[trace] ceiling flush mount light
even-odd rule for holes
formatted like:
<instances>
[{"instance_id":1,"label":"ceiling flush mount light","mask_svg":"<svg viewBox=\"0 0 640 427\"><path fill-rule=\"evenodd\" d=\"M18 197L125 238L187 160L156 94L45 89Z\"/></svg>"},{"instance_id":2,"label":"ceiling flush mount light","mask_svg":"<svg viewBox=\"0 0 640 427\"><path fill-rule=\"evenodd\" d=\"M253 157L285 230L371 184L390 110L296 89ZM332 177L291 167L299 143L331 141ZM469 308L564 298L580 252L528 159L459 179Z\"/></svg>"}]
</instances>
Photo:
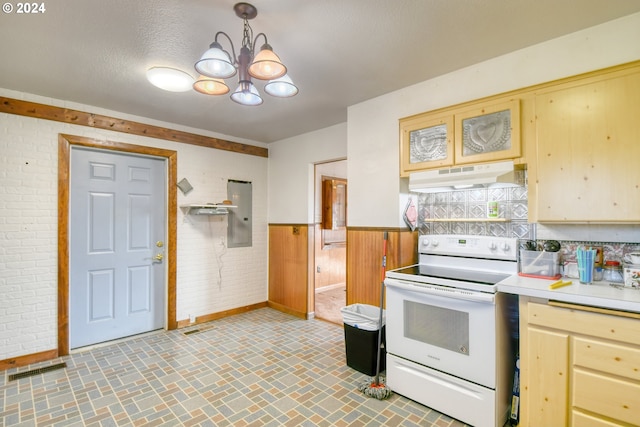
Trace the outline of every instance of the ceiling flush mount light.
<instances>
[{"instance_id":1,"label":"ceiling flush mount light","mask_svg":"<svg viewBox=\"0 0 640 427\"><path fill-rule=\"evenodd\" d=\"M166 67L152 67L147 72L147 79L155 86L161 89L174 92L183 92L191 90L193 83L193 77L187 73L177 69Z\"/></svg>"},{"instance_id":2,"label":"ceiling flush mount light","mask_svg":"<svg viewBox=\"0 0 640 427\"><path fill-rule=\"evenodd\" d=\"M253 32L248 21L257 17L257 10L253 5L246 3L237 3L234 7L236 15L244 21L242 44L237 58L233 43L228 35L221 31L216 33L215 38L209 48L195 64L195 69L202 76L194 84L194 89L202 93L214 95L227 93L229 89L223 79L230 78L238 74L238 87L231 95L232 100L243 105L260 105L263 101L257 89L253 83L252 78L268 81L265 87L265 91L272 96L281 97L290 97L297 93L298 89L287 75L287 69L268 43L265 33L259 33L254 39ZM225 37L230 45L231 55L222 46L218 40L221 35ZM207 91L201 89L208 84L213 87L211 81L215 81L217 85L217 92L213 90ZM260 36L265 40L256 55L256 45ZM228 88L224 92L222 86Z\"/></svg>"}]
</instances>

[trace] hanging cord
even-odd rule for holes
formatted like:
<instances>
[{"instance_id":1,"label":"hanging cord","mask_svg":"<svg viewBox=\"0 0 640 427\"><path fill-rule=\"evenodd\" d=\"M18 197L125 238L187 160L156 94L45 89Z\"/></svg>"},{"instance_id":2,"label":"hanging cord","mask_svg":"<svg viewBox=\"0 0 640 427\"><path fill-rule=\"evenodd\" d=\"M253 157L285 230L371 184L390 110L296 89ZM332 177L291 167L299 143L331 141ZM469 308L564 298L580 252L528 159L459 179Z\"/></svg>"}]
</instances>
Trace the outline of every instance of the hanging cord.
<instances>
[{"instance_id":1,"label":"hanging cord","mask_svg":"<svg viewBox=\"0 0 640 427\"><path fill-rule=\"evenodd\" d=\"M220 291L222 287L222 270L224 266L223 257L227 253L227 248L224 235L221 235L219 241L213 244L213 250L217 265L218 266L217 271L217 284ZM215 234L211 218L209 221L209 231L212 238ZM224 228L221 229L226 233L228 225Z\"/></svg>"},{"instance_id":2,"label":"hanging cord","mask_svg":"<svg viewBox=\"0 0 640 427\"><path fill-rule=\"evenodd\" d=\"M227 248L226 243L224 237L220 237L219 245L221 249L220 253L214 248L215 253L218 266L218 288L221 289L222 279L222 270L224 265L222 258L226 254Z\"/></svg>"}]
</instances>

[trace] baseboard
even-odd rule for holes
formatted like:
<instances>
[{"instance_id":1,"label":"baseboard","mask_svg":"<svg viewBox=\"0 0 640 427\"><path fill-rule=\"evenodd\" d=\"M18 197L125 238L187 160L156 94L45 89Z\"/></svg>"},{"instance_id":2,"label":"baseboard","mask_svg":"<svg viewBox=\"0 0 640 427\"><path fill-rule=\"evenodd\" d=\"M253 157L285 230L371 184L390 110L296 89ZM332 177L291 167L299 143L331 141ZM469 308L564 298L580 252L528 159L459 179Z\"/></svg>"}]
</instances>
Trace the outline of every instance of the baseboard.
<instances>
[{"instance_id":1,"label":"baseboard","mask_svg":"<svg viewBox=\"0 0 640 427\"><path fill-rule=\"evenodd\" d=\"M272 308L279 311L304 319L307 319L307 313L296 311L288 307L281 304L276 303L272 301L268 301L268 307Z\"/></svg>"},{"instance_id":2,"label":"baseboard","mask_svg":"<svg viewBox=\"0 0 640 427\"><path fill-rule=\"evenodd\" d=\"M296 316L306 318L306 314L302 314L285 309L284 306L280 306L274 303L264 301L260 303L250 305L196 317L195 323L190 323L189 319L181 320L177 322L177 327L180 328L207 322L242 313L266 307L270 307ZM24 366L35 363L53 359L59 356L57 349L17 357L0 360L0 371L3 370Z\"/></svg>"},{"instance_id":3,"label":"baseboard","mask_svg":"<svg viewBox=\"0 0 640 427\"><path fill-rule=\"evenodd\" d=\"M247 306L240 307L220 312L203 315L196 317L195 322L191 323L189 319L181 320L177 322L177 328L181 328L220 319L226 317L250 311L261 308L267 307L269 303L265 302L254 304Z\"/></svg>"},{"instance_id":4,"label":"baseboard","mask_svg":"<svg viewBox=\"0 0 640 427\"><path fill-rule=\"evenodd\" d=\"M347 289L346 288L346 284L347 283L343 282L342 283L332 284L334 285L329 285L321 287L315 289L315 293L319 293L333 290L343 288Z\"/></svg>"},{"instance_id":5,"label":"baseboard","mask_svg":"<svg viewBox=\"0 0 640 427\"><path fill-rule=\"evenodd\" d=\"M34 363L50 360L58 357L58 350L54 349L37 353L5 359L0 361L0 370L4 370L28 365Z\"/></svg>"}]
</instances>

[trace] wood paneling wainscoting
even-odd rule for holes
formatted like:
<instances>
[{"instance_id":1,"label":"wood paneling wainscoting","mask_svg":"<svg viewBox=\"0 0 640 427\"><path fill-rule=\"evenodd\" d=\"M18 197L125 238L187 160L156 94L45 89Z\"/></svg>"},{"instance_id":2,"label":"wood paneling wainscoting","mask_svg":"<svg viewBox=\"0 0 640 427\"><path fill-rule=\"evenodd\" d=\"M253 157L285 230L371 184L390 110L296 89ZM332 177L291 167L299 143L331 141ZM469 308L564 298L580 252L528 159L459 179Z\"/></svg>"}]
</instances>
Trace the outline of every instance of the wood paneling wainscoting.
<instances>
[{"instance_id":1,"label":"wood paneling wainscoting","mask_svg":"<svg viewBox=\"0 0 640 427\"><path fill-rule=\"evenodd\" d=\"M307 224L269 224L269 282L268 303L270 307L299 317L306 318L308 313L313 310L313 289L309 289L313 284L313 262L314 227Z\"/></svg>"},{"instance_id":2,"label":"wood paneling wainscoting","mask_svg":"<svg viewBox=\"0 0 640 427\"><path fill-rule=\"evenodd\" d=\"M333 232L330 230L322 230L321 226L318 222L315 226L314 260L315 264L314 272L315 286L316 291L322 288L329 288L338 285L346 285L346 230L343 231L345 241L340 244L333 244L323 245L323 231Z\"/></svg>"},{"instance_id":3,"label":"wood paneling wainscoting","mask_svg":"<svg viewBox=\"0 0 640 427\"><path fill-rule=\"evenodd\" d=\"M380 296L380 288L382 280L382 264L384 232L388 231L386 270L389 270L417 263L417 247L418 233L406 229L355 227L347 227L347 305L358 303L379 306Z\"/></svg>"},{"instance_id":4,"label":"wood paneling wainscoting","mask_svg":"<svg viewBox=\"0 0 640 427\"><path fill-rule=\"evenodd\" d=\"M269 306L305 319L314 309L314 226L306 224L269 224ZM379 306L382 271L383 239L384 231L388 231L387 254L387 270L417 263L417 245L418 233L405 228L347 227L347 305L358 303Z\"/></svg>"}]
</instances>

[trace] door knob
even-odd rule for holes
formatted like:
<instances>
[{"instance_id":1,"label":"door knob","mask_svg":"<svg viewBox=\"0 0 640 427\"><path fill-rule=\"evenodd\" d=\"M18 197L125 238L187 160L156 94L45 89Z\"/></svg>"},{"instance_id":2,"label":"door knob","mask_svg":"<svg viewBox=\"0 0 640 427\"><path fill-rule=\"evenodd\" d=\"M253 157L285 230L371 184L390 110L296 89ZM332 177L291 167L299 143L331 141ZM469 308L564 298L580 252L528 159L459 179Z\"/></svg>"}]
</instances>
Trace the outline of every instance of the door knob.
<instances>
[{"instance_id":1,"label":"door knob","mask_svg":"<svg viewBox=\"0 0 640 427\"><path fill-rule=\"evenodd\" d=\"M161 253L159 253L155 255L154 260L158 261L162 261L164 257L165 256Z\"/></svg>"},{"instance_id":2,"label":"door knob","mask_svg":"<svg viewBox=\"0 0 640 427\"><path fill-rule=\"evenodd\" d=\"M163 247L164 243L163 245L163 241L157 241L156 244L157 247Z\"/></svg>"}]
</instances>

